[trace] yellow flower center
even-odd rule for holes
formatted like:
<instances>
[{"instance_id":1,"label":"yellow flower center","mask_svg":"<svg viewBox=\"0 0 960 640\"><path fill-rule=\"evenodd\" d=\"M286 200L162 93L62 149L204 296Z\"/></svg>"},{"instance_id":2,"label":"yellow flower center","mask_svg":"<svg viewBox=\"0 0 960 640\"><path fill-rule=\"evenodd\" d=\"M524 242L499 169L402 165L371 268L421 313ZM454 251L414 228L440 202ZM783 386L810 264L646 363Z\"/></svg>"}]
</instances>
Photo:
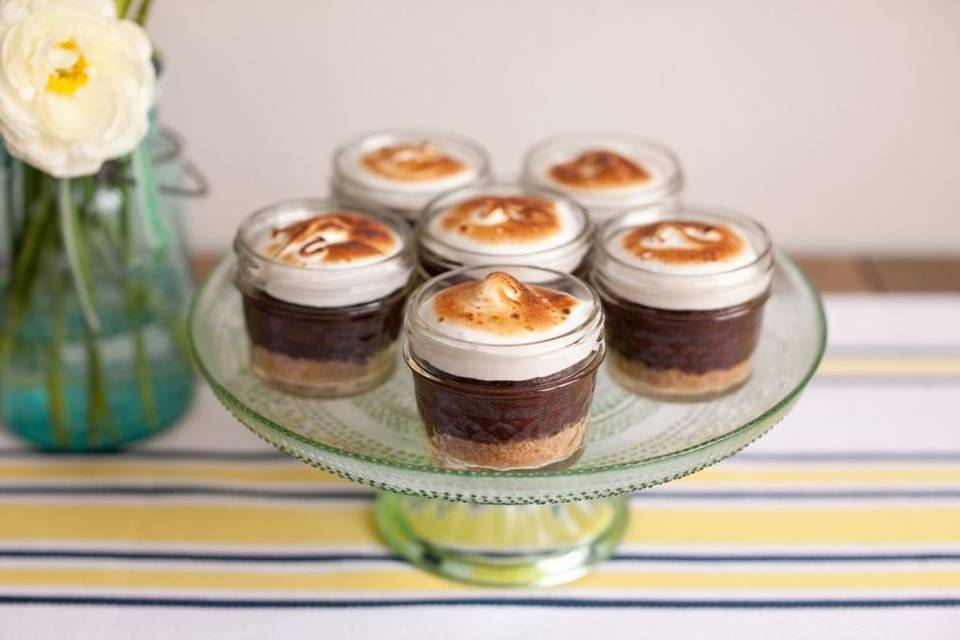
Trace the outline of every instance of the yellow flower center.
<instances>
[{"instance_id":1,"label":"yellow flower center","mask_svg":"<svg viewBox=\"0 0 960 640\"><path fill-rule=\"evenodd\" d=\"M87 61L75 40L71 38L57 43L56 48L64 51L73 58L72 63L67 66L57 67L53 73L49 74L46 89L55 93L65 96L71 96L81 87L85 85L89 78L87 71L88 65Z\"/></svg>"}]
</instances>

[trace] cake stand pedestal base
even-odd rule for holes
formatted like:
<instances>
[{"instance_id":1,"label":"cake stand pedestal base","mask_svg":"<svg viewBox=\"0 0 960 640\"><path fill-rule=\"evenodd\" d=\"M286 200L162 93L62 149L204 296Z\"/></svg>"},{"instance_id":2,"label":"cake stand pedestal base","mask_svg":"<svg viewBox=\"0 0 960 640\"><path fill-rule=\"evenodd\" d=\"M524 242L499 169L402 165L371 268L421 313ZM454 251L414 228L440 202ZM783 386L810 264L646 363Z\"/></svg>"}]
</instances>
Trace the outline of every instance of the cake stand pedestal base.
<instances>
[{"instance_id":1,"label":"cake stand pedestal base","mask_svg":"<svg viewBox=\"0 0 960 640\"><path fill-rule=\"evenodd\" d=\"M487 586L530 586L558 584L576 579L588 572L592 566L612 555L624 534L628 516L626 498L622 496L579 502L545 505L489 505L454 502L382 492L378 496L375 509L376 524L383 539L394 552L422 569L458 581Z\"/></svg>"}]
</instances>

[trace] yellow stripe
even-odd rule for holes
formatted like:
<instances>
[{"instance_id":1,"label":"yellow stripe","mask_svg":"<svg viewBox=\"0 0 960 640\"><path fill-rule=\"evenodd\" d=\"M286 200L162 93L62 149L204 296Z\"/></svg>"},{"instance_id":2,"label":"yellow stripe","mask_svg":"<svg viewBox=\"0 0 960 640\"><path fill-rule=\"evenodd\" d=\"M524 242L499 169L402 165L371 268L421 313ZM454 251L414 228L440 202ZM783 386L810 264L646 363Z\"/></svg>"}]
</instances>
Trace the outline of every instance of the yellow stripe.
<instances>
[{"instance_id":1,"label":"yellow stripe","mask_svg":"<svg viewBox=\"0 0 960 640\"><path fill-rule=\"evenodd\" d=\"M0 505L0 541L9 539L184 543L213 544L307 543L314 544L371 544L377 542L370 507L328 509L316 506L302 507L272 507L142 504L137 505L69 504L8 505Z\"/></svg>"},{"instance_id":2,"label":"yellow stripe","mask_svg":"<svg viewBox=\"0 0 960 640\"><path fill-rule=\"evenodd\" d=\"M88 462L65 463L52 460L48 463L5 463L0 466L0 479L37 480L72 479L100 480L113 479L204 481L212 480L248 483L255 482L284 483L319 483L346 486L356 485L304 464L291 461L273 465L223 465L205 464L201 465L163 464L149 464L137 462L119 462L95 460Z\"/></svg>"},{"instance_id":3,"label":"yellow stripe","mask_svg":"<svg viewBox=\"0 0 960 640\"><path fill-rule=\"evenodd\" d=\"M113 504L12 504L0 505L0 540L139 542L145 543L250 544L378 544L370 509L314 506L297 507L285 506L259 507L218 505L164 504L135 505ZM632 544L701 544L822 545L841 544L960 543L960 508L899 507L826 509L822 508L770 509L740 507L724 504L722 509L658 508L636 506L625 540Z\"/></svg>"},{"instance_id":4,"label":"yellow stripe","mask_svg":"<svg viewBox=\"0 0 960 640\"><path fill-rule=\"evenodd\" d=\"M939 376L960 375L960 356L931 354L918 356L862 356L828 355L822 361L817 375L836 376L893 376L904 375Z\"/></svg>"},{"instance_id":5,"label":"yellow stripe","mask_svg":"<svg viewBox=\"0 0 960 640\"><path fill-rule=\"evenodd\" d=\"M734 464L706 470L678 481L684 484L748 484L755 487L762 484L802 484L806 485L825 484L857 484L874 483L892 486L914 483L960 483L960 464L955 466L902 468L893 467L879 468L803 468L749 469L737 468Z\"/></svg>"},{"instance_id":6,"label":"yellow stripe","mask_svg":"<svg viewBox=\"0 0 960 640\"><path fill-rule=\"evenodd\" d=\"M144 481L219 482L241 484L246 488L254 489L283 484L308 484L316 487L361 488L355 484L299 463L291 462L276 466L240 465L162 465L93 461L86 463L12 463L0 465L0 480L89 481ZM894 486L913 483L960 483L960 465L905 467L890 465L836 468L813 467L740 468L736 465L726 465L705 470L680 481L689 484L841 484L859 484L874 483Z\"/></svg>"},{"instance_id":7,"label":"yellow stripe","mask_svg":"<svg viewBox=\"0 0 960 640\"><path fill-rule=\"evenodd\" d=\"M128 589L175 589L239 591L243 590L301 592L329 591L346 592L369 591L476 591L471 587L457 584L408 568L325 572L221 571L166 569L48 568L18 567L0 569L0 585L23 587L70 587ZM602 569L566 588L589 589L612 589L799 590L951 589L960 588L960 571L810 572L723 572L606 571Z\"/></svg>"}]
</instances>

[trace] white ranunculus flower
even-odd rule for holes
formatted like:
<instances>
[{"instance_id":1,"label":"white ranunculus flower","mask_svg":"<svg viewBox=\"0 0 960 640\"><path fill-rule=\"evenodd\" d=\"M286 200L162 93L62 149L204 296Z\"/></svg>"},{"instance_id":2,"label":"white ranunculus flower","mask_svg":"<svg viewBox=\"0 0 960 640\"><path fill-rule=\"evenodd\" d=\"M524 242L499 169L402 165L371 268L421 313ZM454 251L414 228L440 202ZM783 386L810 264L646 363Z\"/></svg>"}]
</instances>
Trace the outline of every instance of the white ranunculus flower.
<instances>
[{"instance_id":1,"label":"white ranunculus flower","mask_svg":"<svg viewBox=\"0 0 960 640\"><path fill-rule=\"evenodd\" d=\"M10 154L56 177L71 177L95 173L105 161L131 152L147 132L155 81L149 38L138 24L117 18L113 0L0 0L0 133Z\"/></svg>"}]
</instances>

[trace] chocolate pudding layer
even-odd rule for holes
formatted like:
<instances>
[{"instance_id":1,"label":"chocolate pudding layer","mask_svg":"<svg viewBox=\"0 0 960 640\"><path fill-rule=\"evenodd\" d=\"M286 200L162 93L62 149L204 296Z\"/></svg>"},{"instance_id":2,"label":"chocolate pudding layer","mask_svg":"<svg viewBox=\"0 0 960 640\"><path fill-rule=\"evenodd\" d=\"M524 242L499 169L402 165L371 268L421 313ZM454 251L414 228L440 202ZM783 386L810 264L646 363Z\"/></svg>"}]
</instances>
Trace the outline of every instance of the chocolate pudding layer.
<instances>
[{"instance_id":1,"label":"chocolate pudding layer","mask_svg":"<svg viewBox=\"0 0 960 640\"><path fill-rule=\"evenodd\" d=\"M235 283L242 297L244 318L251 347L251 367L263 381L287 393L329 398L344 397L371 389L389 376L395 364L394 344L400 329L405 295L411 290L414 260L411 232L402 220L384 213L341 209L337 200L304 200L280 203L261 210L249 217L239 229L234 245L238 257Z\"/></svg>"},{"instance_id":2,"label":"chocolate pudding layer","mask_svg":"<svg viewBox=\"0 0 960 640\"><path fill-rule=\"evenodd\" d=\"M596 372L604 354L598 351L590 360L549 376L523 381L489 381L450 376L421 363L413 367L417 405L432 449L445 466L502 469L538 468L560 466L577 458L583 446L585 429L595 383Z\"/></svg>"},{"instance_id":3,"label":"chocolate pudding layer","mask_svg":"<svg viewBox=\"0 0 960 640\"><path fill-rule=\"evenodd\" d=\"M245 322L253 349L254 368L270 382L283 386L294 386L300 391L324 396L331 385L350 389L351 393L373 386L391 372L393 364L393 346L401 326L403 303L409 288L400 289L379 300L345 307L307 307L276 299L259 290L237 284L242 292Z\"/></svg>"},{"instance_id":4,"label":"chocolate pudding layer","mask_svg":"<svg viewBox=\"0 0 960 640\"><path fill-rule=\"evenodd\" d=\"M610 221L597 233L591 277L605 308L607 341L611 359L610 376L621 386L636 393L671 399L708 399L729 391L746 381L751 374L751 357L759 340L764 304L769 296L774 261L769 236L761 225L742 215L729 212L686 207L676 212L645 209L628 210Z\"/></svg>"},{"instance_id":5,"label":"chocolate pudding layer","mask_svg":"<svg viewBox=\"0 0 960 640\"><path fill-rule=\"evenodd\" d=\"M411 297L405 312L406 351L405 359L413 374L417 404L431 451L439 464L448 468L535 469L572 463L582 448L598 368L604 356L602 336L603 316L598 297L585 283L565 273L530 267L498 266L458 269L426 282ZM502 268L512 270L549 285L527 284Z\"/></svg>"},{"instance_id":6,"label":"chocolate pudding layer","mask_svg":"<svg viewBox=\"0 0 960 640\"><path fill-rule=\"evenodd\" d=\"M726 391L744 382L751 373L750 360L759 339L766 293L745 303L721 309L687 311L658 309L632 303L600 289L606 316L606 331L611 360L612 375L621 385L638 392L660 392L667 395L704 395Z\"/></svg>"}]
</instances>

